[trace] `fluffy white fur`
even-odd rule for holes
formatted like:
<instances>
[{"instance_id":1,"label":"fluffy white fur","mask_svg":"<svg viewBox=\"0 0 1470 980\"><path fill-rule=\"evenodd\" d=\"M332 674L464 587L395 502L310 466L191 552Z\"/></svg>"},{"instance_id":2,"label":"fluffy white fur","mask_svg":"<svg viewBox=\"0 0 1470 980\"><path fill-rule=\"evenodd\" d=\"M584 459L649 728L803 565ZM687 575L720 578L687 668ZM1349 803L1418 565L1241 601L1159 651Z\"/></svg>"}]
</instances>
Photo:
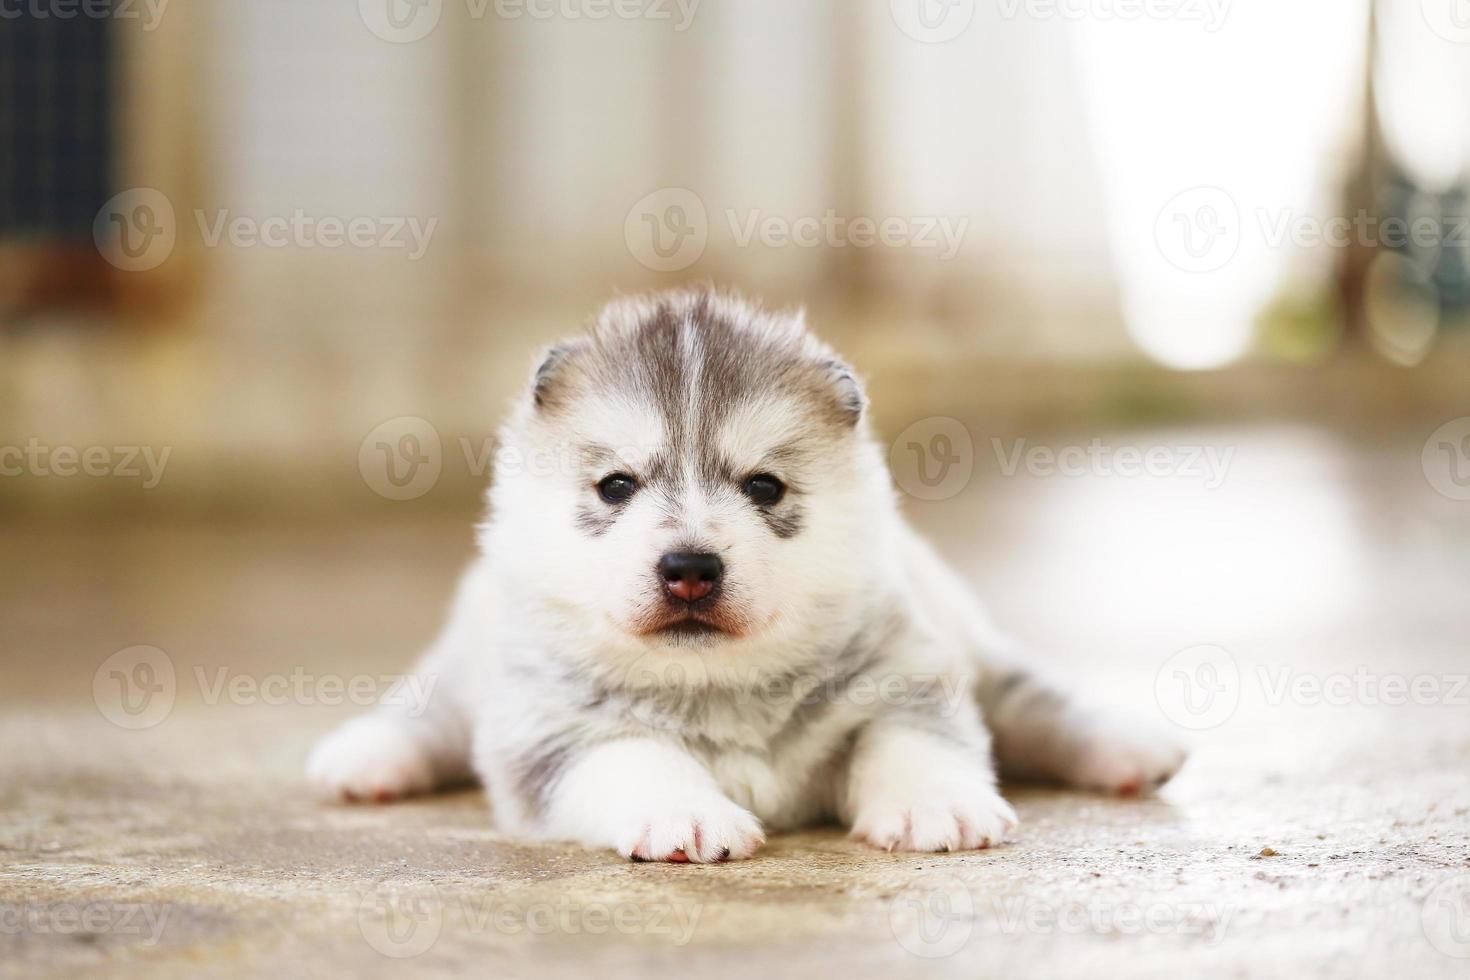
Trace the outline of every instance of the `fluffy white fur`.
<instances>
[{"instance_id":1,"label":"fluffy white fur","mask_svg":"<svg viewBox=\"0 0 1470 980\"><path fill-rule=\"evenodd\" d=\"M799 320L705 293L679 293L613 303L587 337L551 352L503 427L479 558L463 577L447 626L416 669L436 680L429 705L389 705L343 726L319 743L307 764L311 782L334 797L377 802L476 777L486 786L498 824L527 837L572 840L639 859L709 861L750 857L770 831L836 820L879 848L926 851L986 848L1015 827L1016 814L996 791L995 758L1009 772L1110 792L1144 791L1173 775L1183 756L1170 742L1083 707L1020 667L961 581L904 523L880 448L868 433L855 380ZM692 635L649 628L669 607L653 569L662 554L691 548L720 555L727 570L714 616L722 630ZM791 488L775 507L758 508L741 492L741 477L773 473ZM615 508L598 498L596 483L614 471L638 478L639 492Z\"/></svg>"}]
</instances>

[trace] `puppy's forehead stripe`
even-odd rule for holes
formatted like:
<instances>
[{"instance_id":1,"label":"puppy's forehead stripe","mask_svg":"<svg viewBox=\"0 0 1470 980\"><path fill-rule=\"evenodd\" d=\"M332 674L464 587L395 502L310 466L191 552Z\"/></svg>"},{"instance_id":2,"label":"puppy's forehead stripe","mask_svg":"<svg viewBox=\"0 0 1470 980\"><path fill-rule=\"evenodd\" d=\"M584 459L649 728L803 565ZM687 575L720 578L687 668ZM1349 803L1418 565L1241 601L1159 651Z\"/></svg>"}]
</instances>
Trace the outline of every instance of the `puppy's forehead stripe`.
<instances>
[{"instance_id":1,"label":"puppy's forehead stripe","mask_svg":"<svg viewBox=\"0 0 1470 980\"><path fill-rule=\"evenodd\" d=\"M833 447L830 441L851 431L861 413L861 394L850 374L795 318L767 313L713 293L667 294L656 299L619 301L604 309L589 336L548 368L546 401L560 422L586 438L577 445L577 460L586 474L597 478L619 469L637 477L657 502L660 526L683 526L700 502L743 501L740 481L757 472L773 472L800 495L802 485ZM761 509L760 517L775 536L788 539L801 532L808 518L798 499L789 496L781 505ZM576 514L577 528L594 538L609 532L617 516L593 504Z\"/></svg>"},{"instance_id":2,"label":"puppy's forehead stripe","mask_svg":"<svg viewBox=\"0 0 1470 980\"><path fill-rule=\"evenodd\" d=\"M778 398L803 416L822 415L830 398L813 377L816 366L795 328L763 329L740 324L706 293L691 297L662 298L635 321L604 325L593 337L602 365L598 373L604 385L632 386L634 395L649 404L662 420L668 455L652 458L645 478L673 489L689 479L708 486L723 485L739 475L717 441L726 422L738 412L749 415L750 424L761 424L759 408Z\"/></svg>"},{"instance_id":3,"label":"puppy's forehead stripe","mask_svg":"<svg viewBox=\"0 0 1470 980\"><path fill-rule=\"evenodd\" d=\"M538 371L535 384L535 404L551 418L566 420L569 408L598 397L611 404L645 405L663 419L680 449L695 434L707 432L739 403L761 402L782 394L812 426L850 430L860 419L865 402L853 374L823 344L807 334L799 316L770 313L736 299L706 290L615 301L603 309L586 337L554 347Z\"/></svg>"}]
</instances>

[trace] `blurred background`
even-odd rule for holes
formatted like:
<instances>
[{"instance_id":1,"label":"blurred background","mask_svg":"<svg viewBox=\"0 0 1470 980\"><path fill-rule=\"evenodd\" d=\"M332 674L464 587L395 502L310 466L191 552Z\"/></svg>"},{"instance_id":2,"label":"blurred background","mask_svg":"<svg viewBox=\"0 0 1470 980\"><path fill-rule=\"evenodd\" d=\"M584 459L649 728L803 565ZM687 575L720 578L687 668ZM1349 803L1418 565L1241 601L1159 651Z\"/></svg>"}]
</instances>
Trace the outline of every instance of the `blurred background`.
<instances>
[{"instance_id":1,"label":"blurred background","mask_svg":"<svg viewBox=\"0 0 1470 980\"><path fill-rule=\"evenodd\" d=\"M390 659L425 639L470 541L494 455L494 426L547 342L575 331L610 294L710 281L808 311L810 321L864 373L904 505L976 582L999 592L1023 627L1067 648L1077 641L1043 604L1052 592L1092 627L1136 628L1140 596L1166 650L1291 615L1337 629L1347 608L1410 578L1394 560L1425 560L1426 595L1462 584L1470 486L1470 18L1462 0L984 0L359 0L329 3L34 0L0 19L0 495L19 653L36 666L141 641L198 611L177 589L239 590L242 575L270 596L205 602L218 615L266 617L275 640L241 644L235 655L306 660L307 602L336 586L350 608L388 590L403 602L353 625ZM58 622L100 631L55 643ZM386 615L401 617L402 635L375 633Z\"/></svg>"},{"instance_id":2,"label":"blurred background","mask_svg":"<svg viewBox=\"0 0 1470 980\"><path fill-rule=\"evenodd\" d=\"M6 12L0 41L0 444L28 450L0 481L0 504L15 512L343 512L382 503L358 473L359 445L384 420L425 418L448 446L484 439L542 343L576 329L609 294L707 280L796 305L869 376L884 433L936 414L982 422L975 435L1053 425L1296 419L1373 431L1464 414L1469 310L1470 17L1459 0L1157 0L898 0L858 4L827 0L368 0L325 3L38 0ZM162 481L56 476L48 451L126 446L171 450ZM487 472L455 450L411 510L472 507Z\"/></svg>"},{"instance_id":3,"label":"blurred background","mask_svg":"<svg viewBox=\"0 0 1470 980\"><path fill-rule=\"evenodd\" d=\"M911 870L827 835L775 840L748 879L640 879L603 856L549 852L495 837L477 795L349 814L300 795L301 762L315 737L373 701L341 697L343 679L388 679L432 636L472 545L499 419L547 342L577 330L609 295L710 281L807 314L864 375L904 508L1045 664L1195 744L1195 756L1158 802L1012 793L1028 831L1019 846L950 862L978 896L1228 903L1241 914L1215 957L1239 975L1458 976L1470 946L1434 943L1470 924L1467 650L1470 616L1470 1L1433 0L0 0L0 742L38 748L0 758L0 907L112 896L183 909L158 949L4 931L5 960L42 972L196 976L199 968L398 975L400 963L364 945L359 900L386 869L473 896L681 895L711 904L699 942L666 962L747 972L805 961L857 977L914 973L1181 976L1188 949L1163 936L1027 933L977 941L942 964L905 953L883 904ZM469 960L585 976L575 938L490 936L451 923L434 954L457 976ZM1425 893L1458 867L1464 918L1434 923ZM609 936L597 950L647 976L642 940Z\"/></svg>"}]
</instances>

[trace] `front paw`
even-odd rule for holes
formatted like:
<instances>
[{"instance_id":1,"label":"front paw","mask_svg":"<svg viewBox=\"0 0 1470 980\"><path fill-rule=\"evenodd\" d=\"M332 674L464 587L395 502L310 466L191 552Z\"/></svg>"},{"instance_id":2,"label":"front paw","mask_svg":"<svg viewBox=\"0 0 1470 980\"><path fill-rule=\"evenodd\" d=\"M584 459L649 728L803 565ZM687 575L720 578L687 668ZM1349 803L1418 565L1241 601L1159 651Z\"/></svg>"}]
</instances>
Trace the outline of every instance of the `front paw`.
<instances>
[{"instance_id":1,"label":"front paw","mask_svg":"<svg viewBox=\"0 0 1470 980\"><path fill-rule=\"evenodd\" d=\"M858 811L852 827L852 836L886 850L929 852L984 849L1001 842L1019 821L1012 807L992 789L982 783L926 790L885 794L864 804Z\"/></svg>"},{"instance_id":2,"label":"front paw","mask_svg":"<svg viewBox=\"0 0 1470 980\"><path fill-rule=\"evenodd\" d=\"M1112 794L1128 796L1149 792L1163 785L1178 771L1186 757L1185 751L1165 734L1120 720L1106 720L1093 723L1081 744L1068 781L1080 788Z\"/></svg>"},{"instance_id":3,"label":"front paw","mask_svg":"<svg viewBox=\"0 0 1470 980\"><path fill-rule=\"evenodd\" d=\"M757 817L717 793L711 793L692 800L663 805L623 819L623 825L615 834L615 850L634 861L654 861L707 863L748 858L766 841Z\"/></svg>"},{"instance_id":4,"label":"front paw","mask_svg":"<svg viewBox=\"0 0 1470 980\"><path fill-rule=\"evenodd\" d=\"M329 798L351 801L389 802L400 797L429 791L435 785L432 762L422 748L401 725L388 718L370 714L352 719L320 740L310 754L307 764L308 780L319 793Z\"/></svg>"}]
</instances>

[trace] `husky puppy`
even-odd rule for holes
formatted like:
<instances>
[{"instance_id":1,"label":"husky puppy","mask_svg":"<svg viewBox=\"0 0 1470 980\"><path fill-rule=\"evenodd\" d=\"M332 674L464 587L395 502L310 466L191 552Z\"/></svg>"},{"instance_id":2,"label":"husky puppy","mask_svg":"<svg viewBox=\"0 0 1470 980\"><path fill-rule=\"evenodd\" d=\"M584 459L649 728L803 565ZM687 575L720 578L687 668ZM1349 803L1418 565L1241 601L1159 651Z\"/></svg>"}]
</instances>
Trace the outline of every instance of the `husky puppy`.
<instances>
[{"instance_id":1,"label":"husky puppy","mask_svg":"<svg viewBox=\"0 0 1470 980\"><path fill-rule=\"evenodd\" d=\"M519 836L576 841L641 860L706 862L750 857L772 831L836 820L876 847L927 852L982 848L1003 840L1018 818L996 789L996 770L1102 791L1133 793L1166 781L1183 761L1174 745L1090 710L1022 669L959 579L902 520L882 449L869 434L863 390L853 372L806 330L800 314L770 313L727 295L692 290L612 302L585 335L550 349L502 429L479 557L465 574L445 629L418 664L415 689L433 691L426 704L395 697L325 737L308 760L309 779L336 798L384 801L477 777L487 790L498 826Z\"/></svg>"}]
</instances>

